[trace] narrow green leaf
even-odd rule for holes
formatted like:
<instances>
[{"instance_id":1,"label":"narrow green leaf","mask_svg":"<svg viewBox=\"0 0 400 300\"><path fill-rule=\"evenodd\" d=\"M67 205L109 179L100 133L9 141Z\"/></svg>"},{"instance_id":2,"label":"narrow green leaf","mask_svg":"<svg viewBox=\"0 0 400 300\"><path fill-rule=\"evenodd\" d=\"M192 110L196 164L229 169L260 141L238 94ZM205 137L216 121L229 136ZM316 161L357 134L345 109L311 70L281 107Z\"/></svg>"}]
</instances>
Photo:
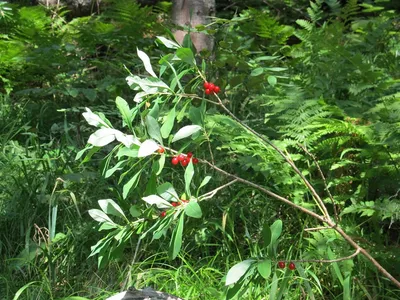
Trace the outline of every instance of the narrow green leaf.
<instances>
[{"instance_id":1,"label":"narrow green leaf","mask_svg":"<svg viewBox=\"0 0 400 300\"><path fill-rule=\"evenodd\" d=\"M105 178L109 178L111 176L117 171L122 170L125 164L125 162L128 160L123 160L119 161L113 168L107 170L105 174Z\"/></svg>"},{"instance_id":2,"label":"narrow green leaf","mask_svg":"<svg viewBox=\"0 0 400 300\"><path fill-rule=\"evenodd\" d=\"M142 170L141 170L135 174L123 187L123 199L126 199L129 193L132 188L136 188L137 184L138 184L141 173Z\"/></svg>"},{"instance_id":3,"label":"narrow green leaf","mask_svg":"<svg viewBox=\"0 0 400 300\"><path fill-rule=\"evenodd\" d=\"M117 95L116 101L116 105L120 113L125 124L131 129L132 121L132 114L128 104L124 99L118 96Z\"/></svg>"},{"instance_id":4,"label":"narrow green leaf","mask_svg":"<svg viewBox=\"0 0 400 300\"><path fill-rule=\"evenodd\" d=\"M350 278L351 280L351 275L349 275L344 279L343 284L343 300L347 300L352 299L351 294L351 285Z\"/></svg>"},{"instance_id":5,"label":"narrow green leaf","mask_svg":"<svg viewBox=\"0 0 400 300\"><path fill-rule=\"evenodd\" d=\"M158 123L156 119L149 115L147 115L145 121L148 133L150 136L161 144L163 144L162 137L161 138L160 128Z\"/></svg>"},{"instance_id":6,"label":"narrow green leaf","mask_svg":"<svg viewBox=\"0 0 400 300\"><path fill-rule=\"evenodd\" d=\"M202 129L201 128L201 127L197 125L189 125L183 127L175 134L173 140L172 138L172 142L175 142L181 139L188 137L197 132Z\"/></svg>"},{"instance_id":7,"label":"narrow green leaf","mask_svg":"<svg viewBox=\"0 0 400 300\"><path fill-rule=\"evenodd\" d=\"M156 173L157 176L160 175L163 169L165 164L166 156L165 154L161 154L160 158L157 163L158 163L158 169Z\"/></svg>"},{"instance_id":8,"label":"narrow green leaf","mask_svg":"<svg viewBox=\"0 0 400 300\"><path fill-rule=\"evenodd\" d=\"M171 183L167 182L166 182L161 185L157 187L157 193L164 199L169 202L175 201L179 199L179 197L177 193Z\"/></svg>"},{"instance_id":9,"label":"narrow green leaf","mask_svg":"<svg viewBox=\"0 0 400 300\"><path fill-rule=\"evenodd\" d=\"M173 128L175 120L176 115L176 111L174 106L169 112L164 123L161 128L161 134L164 139L168 138Z\"/></svg>"},{"instance_id":10,"label":"narrow green leaf","mask_svg":"<svg viewBox=\"0 0 400 300\"><path fill-rule=\"evenodd\" d=\"M145 69L151 76L156 77L158 76L154 73L154 72L152 68L150 60L146 53L138 49L137 48L137 53L139 57L142 61L144 65Z\"/></svg>"},{"instance_id":11,"label":"narrow green leaf","mask_svg":"<svg viewBox=\"0 0 400 300\"><path fill-rule=\"evenodd\" d=\"M34 281L30 282L26 284L18 290L15 294L13 298L13 300L15 300L19 299L19 298L24 291L29 287L34 284L38 284L41 283L37 281Z\"/></svg>"},{"instance_id":12,"label":"narrow green leaf","mask_svg":"<svg viewBox=\"0 0 400 300\"><path fill-rule=\"evenodd\" d=\"M227 273L225 285L227 286L231 284L235 283L241 279L249 269L255 261L256 260L250 259L241 262L233 266Z\"/></svg>"},{"instance_id":13,"label":"narrow green leaf","mask_svg":"<svg viewBox=\"0 0 400 300\"><path fill-rule=\"evenodd\" d=\"M96 209L92 209L88 211L88 212L91 217L98 222L102 223L103 222L108 222L114 224L115 224L103 211Z\"/></svg>"},{"instance_id":14,"label":"narrow green leaf","mask_svg":"<svg viewBox=\"0 0 400 300\"><path fill-rule=\"evenodd\" d=\"M124 213L120 206L114 201L111 199L103 199L98 201L99 205L104 212L109 215L113 215L124 219L126 218Z\"/></svg>"},{"instance_id":15,"label":"narrow green leaf","mask_svg":"<svg viewBox=\"0 0 400 300\"><path fill-rule=\"evenodd\" d=\"M273 276L271 287L269 295L269 300L274 300L276 299L276 295L278 288L278 281L279 281L277 276L276 271Z\"/></svg>"},{"instance_id":16,"label":"narrow green leaf","mask_svg":"<svg viewBox=\"0 0 400 300\"><path fill-rule=\"evenodd\" d=\"M194 169L193 164L191 159L187 167L186 168L184 176L185 182L185 190L186 194L190 197L191 196L190 187L191 182L193 178L194 173Z\"/></svg>"},{"instance_id":17,"label":"narrow green leaf","mask_svg":"<svg viewBox=\"0 0 400 300\"><path fill-rule=\"evenodd\" d=\"M278 239L280 236L282 232L282 225L283 225L281 220L277 220L270 226L271 234L271 244L275 243Z\"/></svg>"},{"instance_id":18,"label":"narrow green leaf","mask_svg":"<svg viewBox=\"0 0 400 300\"><path fill-rule=\"evenodd\" d=\"M175 259L179 253L182 245L182 236L184 224L184 214L181 214L178 225L177 226L174 230L172 236L171 243L170 241L169 255L171 259Z\"/></svg>"},{"instance_id":19,"label":"narrow green leaf","mask_svg":"<svg viewBox=\"0 0 400 300\"><path fill-rule=\"evenodd\" d=\"M272 235L270 227L266 224L263 225L262 234L264 246L265 248L269 246L271 242Z\"/></svg>"},{"instance_id":20,"label":"narrow green leaf","mask_svg":"<svg viewBox=\"0 0 400 300\"><path fill-rule=\"evenodd\" d=\"M344 285L344 279L340 270L337 262L335 262L331 264L331 265L334 271L342 286ZM328 258L331 259L331 260L336 258L333 252L329 246L327 250Z\"/></svg>"},{"instance_id":21,"label":"narrow green leaf","mask_svg":"<svg viewBox=\"0 0 400 300\"><path fill-rule=\"evenodd\" d=\"M198 188L197 192L197 196L198 194L200 189L206 185L207 185L209 181L210 181L212 177L210 176L206 176L203 180Z\"/></svg>"},{"instance_id":22,"label":"narrow green leaf","mask_svg":"<svg viewBox=\"0 0 400 300\"><path fill-rule=\"evenodd\" d=\"M260 67L258 68L257 68L253 70L252 71L250 75L251 76L255 77L261 75L264 71L265 70L261 67Z\"/></svg>"}]
</instances>

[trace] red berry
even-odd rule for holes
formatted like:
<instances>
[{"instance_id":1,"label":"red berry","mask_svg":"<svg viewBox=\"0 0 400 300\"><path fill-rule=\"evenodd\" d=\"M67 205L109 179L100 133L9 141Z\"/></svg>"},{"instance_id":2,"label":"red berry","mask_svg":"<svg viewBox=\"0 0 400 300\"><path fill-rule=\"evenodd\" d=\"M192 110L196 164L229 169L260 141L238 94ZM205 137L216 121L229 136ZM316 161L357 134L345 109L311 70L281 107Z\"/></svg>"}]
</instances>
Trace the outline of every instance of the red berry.
<instances>
[{"instance_id":1,"label":"red berry","mask_svg":"<svg viewBox=\"0 0 400 300\"><path fill-rule=\"evenodd\" d=\"M189 163L189 161L186 157L185 159L181 161L181 165L184 167L186 167Z\"/></svg>"},{"instance_id":2,"label":"red berry","mask_svg":"<svg viewBox=\"0 0 400 300\"><path fill-rule=\"evenodd\" d=\"M220 87L219 86L215 86L213 90L215 93L219 93L220 91Z\"/></svg>"},{"instance_id":3,"label":"red berry","mask_svg":"<svg viewBox=\"0 0 400 300\"><path fill-rule=\"evenodd\" d=\"M170 204L174 207L176 207L180 205L180 203L178 202L173 202Z\"/></svg>"},{"instance_id":4,"label":"red berry","mask_svg":"<svg viewBox=\"0 0 400 300\"><path fill-rule=\"evenodd\" d=\"M171 161L173 165L177 165L179 161L178 158L179 157L174 156L176 157L173 157Z\"/></svg>"},{"instance_id":5,"label":"red berry","mask_svg":"<svg viewBox=\"0 0 400 300\"><path fill-rule=\"evenodd\" d=\"M194 164L196 164L200 161L196 158L192 158L192 163Z\"/></svg>"},{"instance_id":6,"label":"red berry","mask_svg":"<svg viewBox=\"0 0 400 300\"><path fill-rule=\"evenodd\" d=\"M209 89L209 83L208 82L204 82L203 87L204 85L204 89Z\"/></svg>"},{"instance_id":7,"label":"red berry","mask_svg":"<svg viewBox=\"0 0 400 300\"><path fill-rule=\"evenodd\" d=\"M290 270L295 270L296 267L294 263L292 262L291 262L288 267L289 267Z\"/></svg>"},{"instance_id":8,"label":"red berry","mask_svg":"<svg viewBox=\"0 0 400 300\"><path fill-rule=\"evenodd\" d=\"M165 149L161 146L159 146L158 153L162 154L163 153L165 152Z\"/></svg>"},{"instance_id":9,"label":"red berry","mask_svg":"<svg viewBox=\"0 0 400 300\"><path fill-rule=\"evenodd\" d=\"M211 91L214 91L215 85L213 83L209 83L208 89Z\"/></svg>"},{"instance_id":10,"label":"red berry","mask_svg":"<svg viewBox=\"0 0 400 300\"><path fill-rule=\"evenodd\" d=\"M166 216L166 211L162 211L164 212L161 212L160 217L163 218Z\"/></svg>"},{"instance_id":11,"label":"red berry","mask_svg":"<svg viewBox=\"0 0 400 300\"><path fill-rule=\"evenodd\" d=\"M187 154L187 158L192 158L193 154L192 152L188 152Z\"/></svg>"},{"instance_id":12,"label":"red berry","mask_svg":"<svg viewBox=\"0 0 400 300\"><path fill-rule=\"evenodd\" d=\"M206 89L205 92L207 95L211 94L212 91L210 89Z\"/></svg>"},{"instance_id":13,"label":"red berry","mask_svg":"<svg viewBox=\"0 0 400 300\"><path fill-rule=\"evenodd\" d=\"M183 154L179 154L178 156L178 160L181 162L187 157Z\"/></svg>"},{"instance_id":14,"label":"red berry","mask_svg":"<svg viewBox=\"0 0 400 300\"><path fill-rule=\"evenodd\" d=\"M278 267L282 269L285 268L285 262L281 261L278 262Z\"/></svg>"}]
</instances>

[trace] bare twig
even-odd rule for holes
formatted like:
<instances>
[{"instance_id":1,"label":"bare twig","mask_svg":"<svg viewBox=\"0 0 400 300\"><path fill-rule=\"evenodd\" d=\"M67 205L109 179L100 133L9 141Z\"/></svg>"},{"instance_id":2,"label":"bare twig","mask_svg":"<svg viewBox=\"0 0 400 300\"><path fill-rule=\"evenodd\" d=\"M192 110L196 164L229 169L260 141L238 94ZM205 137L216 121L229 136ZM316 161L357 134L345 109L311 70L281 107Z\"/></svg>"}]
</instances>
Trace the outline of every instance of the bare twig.
<instances>
[{"instance_id":1,"label":"bare twig","mask_svg":"<svg viewBox=\"0 0 400 300\"><path fill-rule=\"evenodd\" d=\"M204 194L199 197L198 197L200 201L203 200L209 199L213 197L219 191L237 182L237 179L235 179L217 188L212 191L208 192Z\"/></svg>"},{"instance_id":2,"label":"bare twig","mask_svg":"<svg viewBox=\"0 0 400 300\"><path fill-rule=\"evenodd\" d=\"M333 229L334 228L326 227L317 227L313 228L307 228L303 230L307 232L312 231L316 231L329 229Z\"/></svg>"},{"instance_id":3,"label":"bare twig","mask_svg":"<svg viewBox=\"0 0 400 300\"><path fill-rule=\"evenodd\" d=\"M244 123L231 112L223 103L219 96L215 94L218 100L219 106L221 106L229 116L230 116L243 127L256 136L264 142L270 146L284 158L284 159L300 177L303 181L321 208L325 218L329 220L330 218L329 214L322 200L309 181L305 177L292 160L279 149L276 145Z\"/></svg>"},{"instance_id":4,"label":"bare twig","mask_svg":"<svg viewBox=\"0 0 400 300\"><path fill-rule=\"evenodd\" d=\"M298 205L285 198L270 191L262 186L247 180L223 170L205 160L199 160L199 161L208 165L212 168L228 177L232 178L237 179L237 181L253 187L276 199L281 201L305 213L326 224L335 230L354 248L368 259L382 274L390 280L398 287L400 288L400 282L395 278L377 261L373 258L369 252L360 246L335 223L331 219L327 220L324 216L319 215L312 211Z\"/></svg>"},{"instance_id":5,"label":"bare twig","mask_svg":"<svg viewBox=\"0 0 400 300\"><path fill-rule=\"evenodd\" d=\"M332 203L334 211L334 214L336 222L340 221L339 220L339 217L334 199L329 189L327 184L326 179L315 156L306 149L303 145L299 144L298 145L299 147L303 149L304 152L310 156L313 160L323 181L325 189Z\"/></svg>"},{"instance_id":6,"label":"bare twig","mask_svg":"<svg viewBox=\"0 0 400 300\"><path fill-rule=\"evenodd\" d=\"M328 260L326 259L320 259L302 260L291 260L291 262L308 263L332 263L339 262L351 259L358 255L360 253L361 249L359 247L354 253L348 256L335 259Z\"/></svg>"}]
</instances>

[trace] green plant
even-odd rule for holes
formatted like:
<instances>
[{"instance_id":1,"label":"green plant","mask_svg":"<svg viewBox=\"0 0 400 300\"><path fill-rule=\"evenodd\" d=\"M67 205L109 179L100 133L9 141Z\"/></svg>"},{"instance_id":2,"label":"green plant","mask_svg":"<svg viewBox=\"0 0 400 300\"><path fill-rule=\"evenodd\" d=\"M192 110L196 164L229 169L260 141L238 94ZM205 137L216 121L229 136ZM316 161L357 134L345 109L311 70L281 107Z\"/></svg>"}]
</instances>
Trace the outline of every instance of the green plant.
<instances>
[{"instance_id":1,"label":"green plant","mask_svg":"<svg viewBox=\"0 0 400 300\"><path fill-rule=\"evenodd\" d=\"M161 155L160 159L153 155L162 144L163 148L165 138L169 141L167 149L172 153L181 152L171 148L171 144L191 136L194 142L184 144L183 148L195 143L202 144L207 142L206 135L208 128L204 119L213 117L200 112L208 102L223 109L230 116L229 126L242 133L246 138L263 147L271 147L272 153L280 166L284 162L297 176L296 181L304 183L319 214L302 203L297 204L275 193L260 185L228 172L205 160L200 160L203 164L232 179L246 184L305 213L336 231L340 237L356 250L352 255L342 258L319 259L315 261L335 264L338 261L350 259L361 253L395 284L400 283L389 273L364 249L355 242L331 217L325 203L309 181L298 168L291 157L272 142L241 121L225 106L220 98L216 96L218 102L211 101L186 92L180 81L180 74L191 74L204 80L205 76L197 69L194 57L189 48L183 48L171 41L158 37L169 48L176 49L175 62L171 62L172 54L161 58L161 72L167 74L167 68L171 68L172 84L167 86L154 72L148 56L138 49L138 56L142 59L145 69L152 77L142 78L135 76L128 76L127 80L132 89L138 91L134 99L138 104L132 110L124 99L117 98L116 103L126 126L132 135L125 134L113 128L110 122L101 114L95 115L88 109L84 116L89 124L101 128L89 137L87 150L105 146L117 139L121 143L113 148L112 153L130 153L135 162L128 172L132 171L135 166L139 167L132 179L123 185L123 198L126 199L130 191L137 186L137 180L144 171L152 174L146 188L141 198L147 203L161 209L169 208L173 198L180 199L175 189L169 182L165 182L157 187L157 179L164 167L165 156ZM116 215L116 210L120 218L126 218L121 208L109 199L106 205L99 203L103 211L91 210L91 216L102 224L99 230L114 229L108 236L92 248L92 255L100 252L99 265L121 252L125 240L135 231L141 233L141 240L151 233L154 239L158 239L167 232L169 227L173 227L169 251L170 259L176 258L181 250L185 220L184 216L199 218L203 215L198 202L215 195L215 191L201 196L192 193L191 189L197 186L192 183L194 172L193 162L190 162L184 174L184 194L191 200L178 210L168 210L162 219L153 216L153 207L144 208L134 217L145 216L130 224L132 229L116 225L106 214ZM228 290L227 298L234 297L254 272L256 260L250 259L237 264L228 272L226 285L235 283L234 287ZM186 108L193 99L202 99L201 105L188 110L187 118L195 124L186 125L179 129L176 134L169 136L175 124L175 111L183 98L188 98L181 111L182 116L180 120L184 119ZM139 127L133 128L134 118L139 115L139 109L145 109L141 114L146 131L141 131ZM288 279L285 274L277 297L280 298L287 285ZM116 155L118 169L126 164L131 165L126 159L121 160L122 155ZM276 253L277 244L266 242L270 253ZM173 157L174 162L183 162L186 158L181 154ZM197 188L203 187L210 180L207 176ZM152 100L150 111L142 104ZM278 279L274 277L271 289L275 290ZM106 173L115 173L116 167L107 168ZM163 113L159 107L169 108L171 104L173 108ZM144 132L143 141L136 132ZM124 172L120 177L120 182L128 174ZM163 126L158 125L158 120L163 120ZM289 269L294 269L295 264L289 264ZM194 84L192 88L196 90L196 83L193 79ZM228 185L223 185L215 190L219 190ZM278 239L280 232L273 237ZM153 166L146 166L153 161ZM108 155L108 162L112 157ZM188 69L183 68L187 64ZM302 262L314 262L311 260Z\"/></svg>"}]
</instances>

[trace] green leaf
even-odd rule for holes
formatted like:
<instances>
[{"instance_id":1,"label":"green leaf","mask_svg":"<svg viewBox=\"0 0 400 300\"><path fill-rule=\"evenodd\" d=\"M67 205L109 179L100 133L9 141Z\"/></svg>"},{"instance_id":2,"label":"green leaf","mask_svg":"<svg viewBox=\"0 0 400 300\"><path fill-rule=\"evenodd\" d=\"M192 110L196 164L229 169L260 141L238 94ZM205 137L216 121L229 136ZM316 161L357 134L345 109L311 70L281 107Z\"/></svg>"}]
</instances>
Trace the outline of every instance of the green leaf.
<instances>
[{"instance_id":1,"label":"green leaf","mask_svg":"<svg viewBox=\"0 0 400 300\"><path fill-rule=\"evenodd\" d=\"M185 191L188 196L191 196L190 187L191 182L193 178L194 173L194 169L193 164L191 159L187 167L186 168L184 176L185 182Z\"/></svg>"},{"instance_id":2,"label":"green leaf","mask_svg":"<svg viewBox=\"0 0 400 300\"><path fill-rule=\"evenodd\" d=\"M181 214L178 225L175 228L173 232L171 242L170 241L169 255L171 259L175 259L179 253L182 245L182 237L184 222L184 214Z\"/></svg>"},{"instance_id":3,"label":"green leaf","mask_svg":"<svg viewBox=\"0 0 400 300\"><path fill-rule=\"evenodd\" d=\"M118 150L117 155L118 158L120 158L124 156L136 158L138 157L139 146L135 145L131 145L132 148L122 147Z\"/></svg>"},{"instance_id":4,"label":"green leaf","mask_svg":"<svg viewBox=\"0 0 400 300\"><path fill-rule=\"evenodd\" d=\"M19 299L19 298L24 291L29 287L34 284L38 284L39 286L40 282L38 281L34 281L30 282L21 287L15 294L13 298L13 300L15 300Z\"/></svg>"},{"instance_id":5,"label":"green leaf","mask_svg":"<svg viewBox=\"0 0 400 300\"><path fill-rule=\"evenodd\" d=\"M114 224L115 224L103 211L96 209L92 209L88 211L88 212L91 217L98 222L102 223L104 222L108 222Z\"/></svg>"},{"instance_id":6,"label":"green leaf","mask_svg":"<svg viewBox=\"0 0 400 300\"><path fill-rule=\"evenodd\" d=\"M157 76L154 72L152 68L150 60L146 53L138 49L137 48L137 53L139 57L142 61L146 71L152 76L154 77L158 77Z\"/></svg>"},{"instance_id":7,"label":"green leaf","mask_svg":"<svg viewBox=\"0 0 400 300\"><path fill-rule=\"evenodd\" d=\"M269 246L271 242L272 237L272 233L270 227L266 224L263 225L262 234L264 245L265 248Z\"/></svg>"},{"instance_id":8,"label":"green leaf","mask_svg":"<svg viewBox=\"0 0 400 300\"><path fill-rule=\"evenodd\" d=\"M141 170L135 174L123 187L123 199L126 199L128 195L132 188L136 188L136 187L138 184L141 173L142 170Z\"/></svg>"},{"instance_id":9,"label":"green leaf","mask_svg":"<svg viewBox=\"0 0 400 300\"><path fill-rule=\"evenodd\" d=\"M164 123L161 128L161 134L164 139L168 138L168 137L170 134L174 125L176 115L176 111L174 106L169 112Z\"/></svg>"},{"instance_id":10,"label":"green leaf","mask_svg":"<svg viewBox=\"0 0 400 300\"><path fill-rule=\"evenodd\" d=\"M156 206L161 209L170 208L173 206L170 203L157 195L149 195L151 196L142 197L142 199L146 202L151 205L156 205Z\"/></svg>"},{"instance_id":11,"label":"green leaf","mask_svg":"<svg viewBox=\"0 0 400 300\"><path fill-rule=\"evenodd\" d=\"M195 125L189 125L182 127L175 135L171 142L175 142L181 139L188 137L202 129L201 126Z\"/></svg>"},{"instance_id":12,"label":"green leaf","mask_svg":"<svg viewBox=\"0 0 400 300\"><path fill-rule=\"evenodd\" d=\"M157 193L164 199L169 202L178 200L179 198L179 197L177 193L171 183L167 182L166 182L158 187L157 188Z\"/></svg>"},{"instance_id":13,"label":"green leaf","mask_svg":"<svg viewBox=\"0 0 400 300\"><path fill-rule=\"evenodd\" d=\"M152 116L148 115L147 114L145 121L148 133L150 136L161 144L163 144L162 137L161 138L160 128L158 122Z\"/></svg>"},{"instance_id":14,"label":"green leaf","mask_svg":"<svg viewBox=\"0 0 400 300\"><path fill-rule=\"evenodd\" d=\"M109 178L111 176L117 171L122 170L125 164L125 162L128 160L123 160L119 161L113 168L107 170L105 176L105 178Z\"/></svg>"},{"instance_id":15,"label":"green leaf","mask_svg":"<svg viewBox=\"0 0 400 300\"><path fill-rule=\"evenodd\" d=\"M264 279L268 279L271 273L271 261L270 259L266 259L257 264L257 269L259 273Z\"/></svg>"},{"instance_id":16,"label":"green leaf","mask_svg":"<svg viewBox=\"0 0 400 300\"><path fill-rule=\"evenodd\" d=\"M181 46L173 41L170 40L165 38L166 37L158 36L157 35L157 39L163 43L167 48L172 49L177 49L181 47Z\"/></svg>"},{"instance_id":17,"label":"green leaf","mask_svg":"<svg viewBox=\"0 0 400 300\"><path fill-rule=\"evenodd\" d=\"M86 98L90 101L94 101L96 99L97 93L95 89L81 89L81 91Z\"/></svg>"},{"instance_id":18,"label":"green leaf","mask_svg":"<svg viewBox=\"0 0 400 300\"><path fill-rule=\"evenodd\" d=\"M148 139L141 144L138 153L138 157L145 157L150 155L157 151L159 148L159 146L154 140Z\"/></svg>"},{"instance_id":19,"label":"green leaf","mask_svg":"<svg viewBox=\"0 0 400 300\"><path fill-rule=\"evenodd\" d=\"M132 205L129 210L130 213L132 217L139 217L141 214L141 212L136 205Z\"/></svg>"},{"instance_id":20,"label":"green leaf","mask_svg":"<svg viewBox=\"0 0 400 300\"><path fill-rule=\"evenodd\" d=\"M117 203L111 199L103 199L98 201L99 205L103 211L107 214L113 215L124 219L126 218L124 213L123 211Z\"/></svg>"},{"instance_id":21,"label":"green leaf","mask_svg":"<svg viewBox=\"0 0 400 300\"><path fill-rule=\"evenodd\" d=\"M156 173L156 175L160 175L164 167L166 158L166 156L163 152L163 154L161 154L160 158L157 163L158 167L158 169Z\"/></svg>"},{"instance_id":22,"label":"green leaf","mask_svg":"<svg viewBox=\"0 0 400 300\"><path fill-rule=\"evenodd\" d=\"M196 64L195 63L194 55L191 49L189 48L178 48L176 52L177 57L179 57L183 62L187 63L192 66Z\"/></svg>"},{"instance_id":23,"label":"green leaf","mask_svg":"<svg viewBox=\"0 0 400 300\"><path fill-rule=\"evenodd\" d=\"M225 285L227 286L231 284L235 283L241 279L253 264L256 260L250 259L241 262L233 266L227 273Z\"/></svg>"},{"instance_id":24,"label":"green leaf","mask_svg":"<svg viewBox=\"0 0 400 300\"><path fill-rule=\"evenodd\" d=\"M268 76L267 81L268 79L268 83L272 86L275 86L277 82L277 78L274 76Z\"/></svg>"},{"instance_id":25,"label":"green leaf","mask_svg":"<svg viewBox=\"0 0 400 300\"><path fill-rule=\"evenodd\" d=\"M269 296L269 300L274 300L276 299L276 295L278 288L278 284L279 280L277 276L276 272L275 272L273 277L270 291Z\"/></svg>"},{"instance_id":26,"label":"green leaf","mask_svg":"<svg viewBox=\"0 0 400 300\"><path fill-rule=\"evenodd\" d=\"M202 181L199 187L198 186L197 194L198 194L200 189L206 185L207 185L209 181L210 181L212 177L210 176L206 176Z\"/></svg>"},{"instance_id":27,"label":"green leaf","mask_svg":"<svg viewBox=\"0 0 400 300\"><path fill-rule=\"evenodd\" d=\"M271 234L271 244L274 244L280 236L282 231L282 225L283 225L281 220L277 220L270 226Z\"/></svg>"},{"instance_id":28,"label":"green leaf","mask_svg":"<svg viewBox=\"0 0 400 300\"><path fill-rule=\"evenodd\" d=\"M202 211L200 206L197 202L193 201L191 201L186 205L184 210L186 215L190 217L197 218L201 218L202 216Z\"/></svg>"},{"instance_id":29,"label":"green leaf","mask_svg":"<svg viewBox=\"0 0 400 300\"><path fill-rule=\"evenodd\" d=\"M258 68L257 68L253 70L252 71L250 75L251 76L255 77L261 75L264 71L265 70L261 67L260 67Z\"/></svg>"},{"instance_id":30,"label":"green leaf","mask_svg":"<svg viewBox=\"0 0 400 300\"><path fill-rule=\"evenodd\" d=\"M342 286L344 285L344 279L340 270L337 262L333 262L331 265L334 271ZM327 252L328 258L332 260L336 258L333 252L330 247L328 247Z\"/></svg>"},{"instance_id":31,"label":"green leaf","mask_svg":"<svg viewBox=\"0 0 400 300\"><path fill-rule=\"evenodd\" d=\"M132 119L132 114L128 104L124 99L118 96L116 99L116 105L120 113L125 124L131 129Z\"/></svg>"}]
</instances>

